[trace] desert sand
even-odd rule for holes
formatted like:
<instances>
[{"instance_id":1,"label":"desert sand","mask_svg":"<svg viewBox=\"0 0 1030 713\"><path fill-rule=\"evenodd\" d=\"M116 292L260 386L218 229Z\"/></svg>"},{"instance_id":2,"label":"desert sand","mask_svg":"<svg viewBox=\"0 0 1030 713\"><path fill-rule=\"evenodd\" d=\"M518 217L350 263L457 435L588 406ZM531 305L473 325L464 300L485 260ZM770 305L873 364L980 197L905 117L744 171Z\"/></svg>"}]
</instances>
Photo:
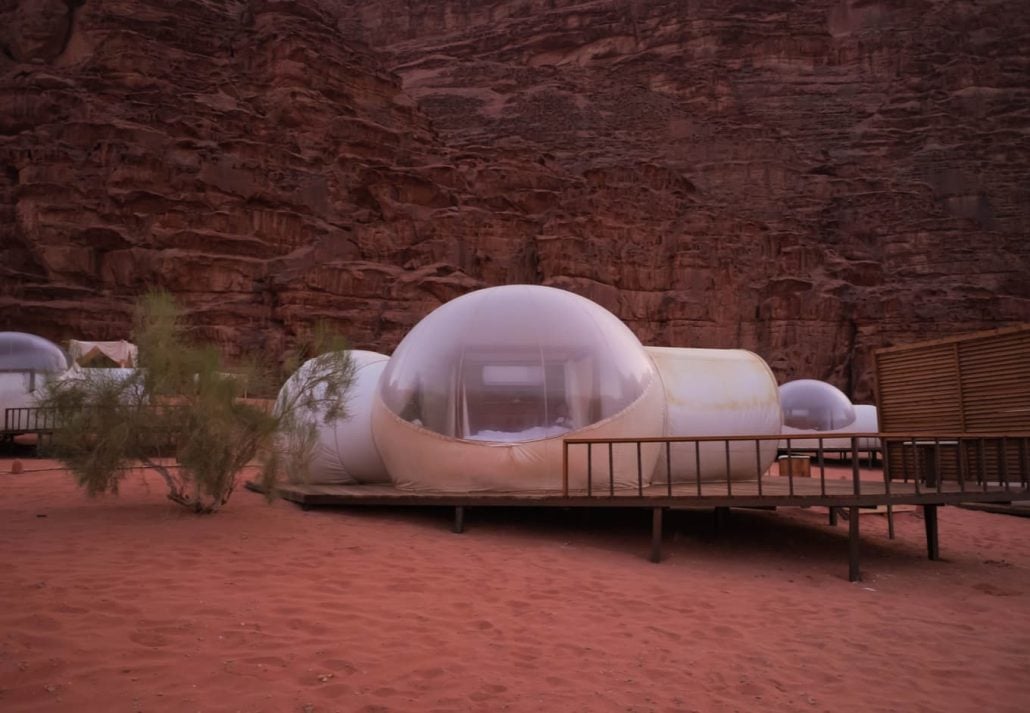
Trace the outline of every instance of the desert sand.
<instances>
[{"instance_id":1,"label":"desert sand","mask_svg":"<svg viewBox=\"0 0 1030 713\"><path fill-rule=\"evenodd\" d=\"M728 529L715 536L708 511L677 511L667 516L666 560L658 566L647 561L649 516L645 512L471 510L464 535L451 534L447 510L306 510L240 490L221 514L197 517L166 501L160 481L141 472L128 477L119 496L88 499L54 463L26 459L24 473L12 474L10 459L0 462L0 710L14 711L300 711L905 711L1024 711L1030 701L1030 520L946 507L940 511L942 562L927 561L920 512L898 514L896 541L887 540L883 516L863 515L863 582L847 582L846 523L832 529L816 510L733 511Z\"/></svg>"}]
</instances>

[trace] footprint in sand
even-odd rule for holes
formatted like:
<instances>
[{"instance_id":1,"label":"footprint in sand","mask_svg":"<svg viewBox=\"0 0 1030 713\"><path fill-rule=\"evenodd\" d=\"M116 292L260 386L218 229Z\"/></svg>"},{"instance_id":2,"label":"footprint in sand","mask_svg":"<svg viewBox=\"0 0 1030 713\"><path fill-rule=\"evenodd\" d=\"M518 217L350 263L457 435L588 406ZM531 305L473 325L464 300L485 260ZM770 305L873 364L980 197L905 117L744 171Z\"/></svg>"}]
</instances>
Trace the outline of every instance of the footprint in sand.
<instances>
[{"instance_id":1,"label":"footprint in sand","mask_svg":"<svg viewBox=\"0 0 1030 713\"><path fill-rule=\"evenodd\" d=\"M1014 590L1009 590L987 582L982 582L973 585L973 588L979 591L992 596L1018 596L1021 592Z\"/></svg>"},{"instance_id":2,"label":"footprint in sand","mask_svg":"<svg viewBox=\"0 0 1030 713\"><path fill-rule=\"evenodd\" d=\"M168 638L158 633L151 631L140 631L130 634L129 639L135 643L145 646L152 647L163 647L169 644Z\"/></svg>"}]
</instances>

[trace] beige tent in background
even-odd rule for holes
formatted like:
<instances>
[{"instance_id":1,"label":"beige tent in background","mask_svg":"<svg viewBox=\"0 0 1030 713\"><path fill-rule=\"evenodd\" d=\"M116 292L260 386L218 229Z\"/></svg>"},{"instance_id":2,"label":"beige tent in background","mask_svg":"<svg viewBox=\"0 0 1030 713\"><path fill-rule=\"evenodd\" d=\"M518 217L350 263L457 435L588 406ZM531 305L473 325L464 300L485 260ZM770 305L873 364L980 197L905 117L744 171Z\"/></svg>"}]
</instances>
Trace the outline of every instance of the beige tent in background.
<instances>
[{"instance_id":1,"label":"beige tent in background","mask_svg":"<svg viewBox=\"0 0 1030 713\"><path fill-rule=\"evenodd\" d=\"M109 360L115 366L125 368L136 366L138 352L138 348L133 344L124 340L114 341L92 341L68 340L68 352L72 362L80 366L97 366L97 361Z\"/></svg>"}]
</instances>

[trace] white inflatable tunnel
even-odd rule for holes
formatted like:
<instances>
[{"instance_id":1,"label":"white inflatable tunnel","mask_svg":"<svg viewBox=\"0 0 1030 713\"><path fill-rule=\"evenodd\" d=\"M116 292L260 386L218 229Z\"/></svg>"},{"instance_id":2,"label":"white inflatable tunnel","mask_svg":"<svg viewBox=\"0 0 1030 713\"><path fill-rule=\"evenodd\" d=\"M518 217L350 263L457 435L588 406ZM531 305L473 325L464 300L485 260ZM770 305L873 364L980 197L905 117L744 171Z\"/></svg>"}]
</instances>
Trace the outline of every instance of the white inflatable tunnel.
<instances>
[{"instance_id":1,"label":"white inflatable tunnel","mask_svg":"<svg viewBox=\"0 0 1030 713\"><path fill-rule=\"evenodd\" d=\"M290 478L295 481L330 484L377 483L390 481L373 439L371 421L372 405L380 378L389 360L388 356L371 351L351 350L350 355L355 367L353 384L346 398L346 417L325 423L324 413L314 412L298 415L316 427L316 438L306 473L291 473ZM314 366L316 359L304 363L282 387L277 403L281 403Z\"/></svg>"},{"instance_id":2,"label":"white inflatable tunnel","mask_svg":"<svg viewBox=\"0 0 1030 713\"><path fill-rule=\"evenodd\" d=\"M442 305L418 323L397 348L383 374L373 409L373 429L376 443L396 488L425 491L469 492L482 491L515 492L561 489L563 437L605 438L663 435L664 393L655 366L636 337L619 319L593 302L566 291L542 286L515 285L481 289ZM594 487L637 487L639 472L645 486L650 483L659 448L644 448L639 471L636 445L613 448L611 470L606 447L603 457L594 447L591 476ZM570 448L570 489L586 488L586 447Z\"/></svg>"},{"instance_id":3,"label":"white inflatable tunnel","mask_svg":"<svg viewBox=\"0 0 1030 713\"><path fill-rule=\"evenodd\" d=\"M766 362L754 353L744 350L647 347L647 351L654 360L664 385L667 407L666 433L670 436L774 435L781 432L782 416L776 379ZM694 443L672 443L669 448L669 461L663 447L654 476L654 482L666 483L671 475L672 482L696 482L699 473L702 482L727 480L726 442L704 442L695 447ZM777 444L775 440L761 441L757 449L754 441L729 442L729 479L734 480L754 480L768 469L776 457Z\"/></svg>"}]
</instances>

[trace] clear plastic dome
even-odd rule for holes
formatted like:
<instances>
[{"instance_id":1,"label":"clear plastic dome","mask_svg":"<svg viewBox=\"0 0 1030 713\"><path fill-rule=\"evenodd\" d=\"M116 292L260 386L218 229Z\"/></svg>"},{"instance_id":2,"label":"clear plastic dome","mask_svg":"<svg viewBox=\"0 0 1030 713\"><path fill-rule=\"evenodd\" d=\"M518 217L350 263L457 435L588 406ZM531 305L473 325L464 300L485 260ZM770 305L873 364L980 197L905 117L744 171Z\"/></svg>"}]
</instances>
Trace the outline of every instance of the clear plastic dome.
<instances>
[{"instance_id":1,"label":"clear plastic dome","mask_svg":"<svg viewBox=\"0 0 1030 713\"><path fill-rule=\"evenodd\" d=\"M498 443L515 443L549 438L596 423L620 413L641 397L656 376L653 364L634 334L619 320L601 306L567 291L541 286L515 285L484 289L460 297L434 310L407 335L394 353L379 385L382 401L396 416L418 427L451 438Z\"/></svg>"},{"instance_id":2,"label":"clear plastic dome","mask_svg":"<svg viewBox=\"0 0 1030 713\"><path fill-rule=\"evenodd\" d=\"M855 409L846 395L829 383L810 379L802 379L783 384L779 387L781 408L783 412L783 425L793 429L813 431L827 431L844 429L851 425L856 419Z\"/></svg>"},{"instance_id":3,"label":"clear plastic dome","mask_svg":"<svg viewBox=\"0 0 1030 713\"><path fill-rule=\"evenodd\" d=\"M0 332L0 371L26 371L52 373L66 371L68 367L67 359L59 347L46 339L31 334L16 332Z\"/></svg>"}]
</instances>

